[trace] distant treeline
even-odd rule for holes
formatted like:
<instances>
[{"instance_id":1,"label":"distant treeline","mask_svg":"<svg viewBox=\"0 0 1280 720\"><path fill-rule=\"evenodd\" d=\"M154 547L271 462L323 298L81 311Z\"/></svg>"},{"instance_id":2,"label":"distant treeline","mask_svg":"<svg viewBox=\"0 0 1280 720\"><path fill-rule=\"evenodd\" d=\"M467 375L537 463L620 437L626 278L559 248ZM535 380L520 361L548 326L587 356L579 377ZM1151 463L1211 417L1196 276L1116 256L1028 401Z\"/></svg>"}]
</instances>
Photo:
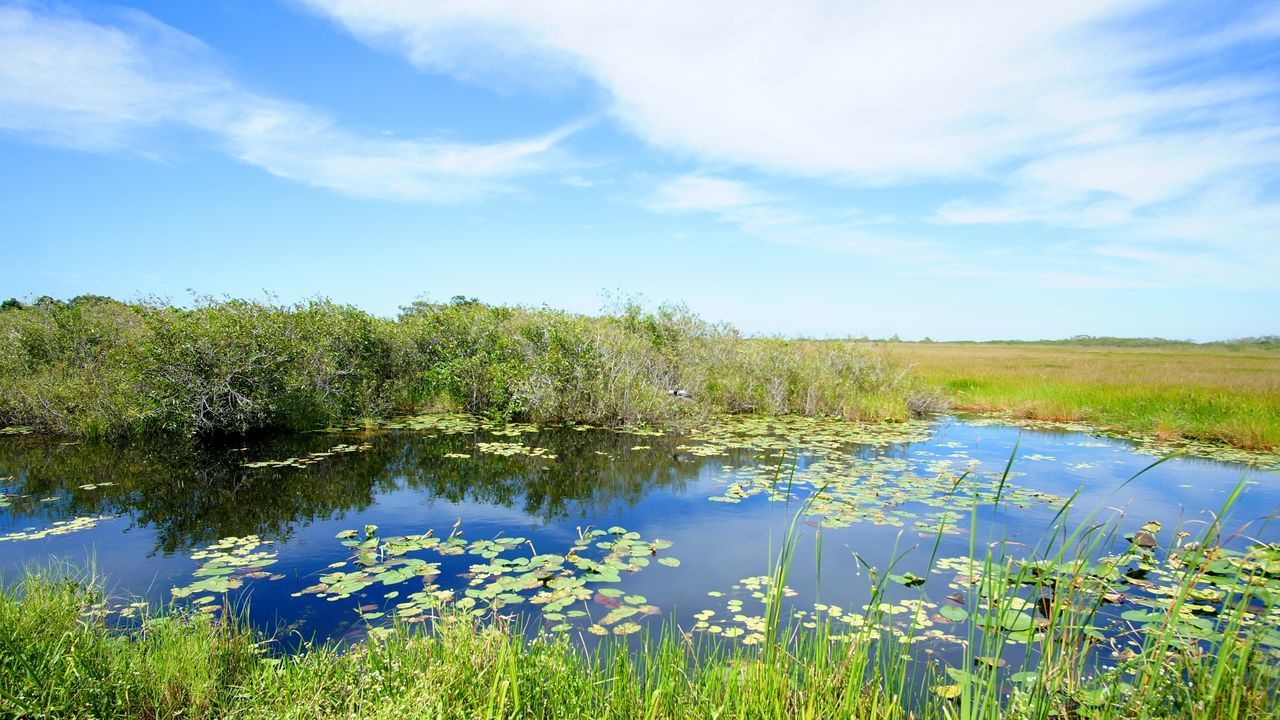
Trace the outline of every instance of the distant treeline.
<instances>
[{"instance_id":1,"label":"distant treeline","mask_svg":"<svg viewBox=\"0 0 1280 720\"><path fill-rule=\"evenodd\" d=\"M322 299L291 305L245 300L203 300L186 309L155 302L126 303L99 296L81 296L67 302L44 297L28 305L12 299L0 305L0 426L24 426L47 432L106 437L164 434L205 435L319 427L363 418L431 408L451 408L508 419L670 426L713 412L829 415L855 419L898 419L939 406L940 398L911 379L903 366L881 351L848 342L826 343L744 338L730 326L705 322L682 306L664 305L652 311L628 302L601 316L583 316L547 309L493 306L460 296L447 303L415 302L391 320ZM679 389L692 397L672 396Z\"/></svg>"},{"instance_id":2,"label":"distant treeline","mask_svg":"<svg viewBox=\"0 0 1280 720\"><path fill-rule=\"evenodd\" d=\"M1125 347L1156 347L1173 345L1192 347L1244 347L1273 349L1280 348L1280 335L1271 335L1204 342L1158 338L1132 338L1105 336L1078 335L1069 338L1059 339L1024 340L990 340L986 341L960 340L935 341L927 337L919 341L901 340L895 336L887 340L872 340L861 337L860 342L878 342L937 343L975 345L1049 345L1072 346Z\"/></svg>"}]
</instances>

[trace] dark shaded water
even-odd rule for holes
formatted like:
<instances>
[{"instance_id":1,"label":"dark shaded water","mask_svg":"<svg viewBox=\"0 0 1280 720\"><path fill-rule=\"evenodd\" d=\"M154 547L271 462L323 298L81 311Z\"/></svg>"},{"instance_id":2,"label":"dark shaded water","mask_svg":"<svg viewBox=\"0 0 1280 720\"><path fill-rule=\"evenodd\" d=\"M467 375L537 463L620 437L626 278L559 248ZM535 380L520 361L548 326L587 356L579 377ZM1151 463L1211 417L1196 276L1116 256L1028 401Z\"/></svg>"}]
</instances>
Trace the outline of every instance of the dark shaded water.
<instances>
[{"instance_id":1,"label":"dark shaded water","mask_svg":"<svg viewBox=\"0 0 1280 720\"><path fill-rule=\"evenodd\" d=\"M566 553L585 529L619 527L673 543L656 556L679 558L678 568L654 563L623 575L617 587L661 612L630 618L645 628L672 614L687 628L697 611L725 606L708 591L732 592L741 579L766 574L804 491L787 504L757 493L736 503L712 502L734 481L780 463L775 452L739 448L706 457L690 451L688 439L542 427L514 437L478 430L453 434L396 430L369 433L305 434L218 448L155 447L105 448L27 436L0 439L0 573L11 579L24 564L59 558L94 566L114 593L168 602L171 588L193 582L193 551L230 536L260 535L278 555L273 565L229 594L262 628L299 630L293 637L358 637L365 626L355 608L391 608L404 598L384 595L404 588L376 584L340 601L296 593L316 583L330 565L352 557L334 536L372 523L381 537L458 530L467 541L514 535L529 540L537 553ZM839 472L928 478L973 468L973 476L998 477L1018 442L1012 484L1040 494L1064 497L1078 491L1077 509L1124 513L1120 528L1129 532L1150 520L1194 530L1245 475L1249 483L1226 528L1248 525L1248 535L1267 542L1280 537L1268 518L1280 512L1280 475L1228 463L1181 457L1161 465L1119 490L1121 484L1155 460L1122 442L1075 433L1028 431L945 418L928 424L918 442L843 446L834 456L857 459ZM936 602L948 593L946 577L927 572L934 536L912 524L936 507L913 507L911 489L876 520L822 529L820 574L815 542L817 519L807 519L790 579L795 607L812 607L815 600L857 610L868 598L869 574L853 554L882 569L901 553L896 569L929 577L923 593ZM979 504L977 542L1001 537L1034 546L1060 508L1036 496L999 508ZM442 589L465 589L473 554L431 558L442 565L436 582ZM328 456L304 467L244 467L248 461L304 457L340 444L367 444L367 449ZM555 459L478 453L476 443L495 441L546 449ZM968 513L960 521L964 533L943 535L938 557L966 555L970 543ZM76 531L28 539L62 521L98 517L96 524ZM922 589L894 586L892 600L921 597ZM820 459L802 451L793 461L801 474ZM584 605L598 617L611 603L598 597ZM860 488L858 477L845 476L839 481Z\"/></svg>"}]
</instances>

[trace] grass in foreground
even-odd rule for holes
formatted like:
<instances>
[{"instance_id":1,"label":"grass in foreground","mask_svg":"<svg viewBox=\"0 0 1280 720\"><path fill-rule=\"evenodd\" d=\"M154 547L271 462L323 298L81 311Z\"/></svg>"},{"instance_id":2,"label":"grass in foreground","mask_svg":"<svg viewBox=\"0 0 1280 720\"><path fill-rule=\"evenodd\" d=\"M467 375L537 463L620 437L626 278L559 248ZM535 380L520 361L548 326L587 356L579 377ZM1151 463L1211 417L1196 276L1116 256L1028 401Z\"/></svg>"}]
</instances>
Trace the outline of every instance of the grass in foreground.
<instances>
[{"instance_id":1,"label":"grass in foreground","mask_svg":"<svg viewBox=\"0 0 1280 720\"><path fill-rule=\"evenodd\" d=\"M1145 433L1165 439L1187 438L1227 443L1242 448L1259 450L1280 448L1280 351L1274 344L1254 343L1196 345L1180 343L1138 345L951 343L889 343L890 351L908 364L920 379L942 389L960 410L1007 413L1018 417L1049 420L1084 421L1117 430Z\"/></svg>"},{"instance_id":2,"label":"grass in foreground","mask_svg":"<svg viewBox=\"0 0 1280 720\"><path fill-rule=\"evenodd\" d=\"M762 662L759 655L712 651L702 659L680 636L667 634L632 656L622 644L607 643L589 656L565 639L528 641L498 624L482 626L460 617L437 622L435 634L393 633L384 640L341 651L335 646L316 647L293 656L271 657L269 643L237 623L216 624L204 616L151 617L131 632L116 632L86 614L101 598L95 590L75 582L32 574L0 601L0 715L7 717L92 718L589 718L834 717L893 718L905 716L895 700L865 681L865 660L817 646Z\"/></svg>"}]
</instances>

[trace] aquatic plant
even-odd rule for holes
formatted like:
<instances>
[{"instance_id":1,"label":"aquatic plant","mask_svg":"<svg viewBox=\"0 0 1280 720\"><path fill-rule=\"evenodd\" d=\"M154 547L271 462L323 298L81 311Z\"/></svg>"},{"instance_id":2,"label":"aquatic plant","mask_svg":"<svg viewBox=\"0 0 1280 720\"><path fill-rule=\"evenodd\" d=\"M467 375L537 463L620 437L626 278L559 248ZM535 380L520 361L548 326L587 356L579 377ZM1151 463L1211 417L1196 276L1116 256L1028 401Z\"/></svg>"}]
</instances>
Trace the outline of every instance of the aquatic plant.
<instances>
[{"instance_id":1,"label":"aquatic plant","mask_svg":"<svg viewBox=\"0 0 1280 720\"><path fill-rule=\"evenodd\" d=\"M0 535L0 542L9 541L26 541L41 540L53 536L64 535L94 528L98 523L113 519L113 516L102 515L98 516L80 516L65 520L57 520L42 528L31 527L21 530ZM8 503L2 503L1 507Z\"/></svg>"},{"instance_id":2,"label":"aquatic plant","mask_svg":"<svg viewBox=\"0 0 1280 720\"><path fill-rule=\"evenodd\" d=\"M266 467L275 468L288 467L303 468L331 457L347 453L358 452L370 449L372 445L366 444L341 444L334 446L328 450L310 453L302 457L293 457L280 460L274 460L252 461L243 463L243 467L250 468L262 468Z\"/></svg>"},{"instance_id":3,"label":"aquatic plant","mask_svg":"<svg viewBox=\"0 0 1280 720\"><path fill-rule=\"evenodd\" d=\"M434 530L415 535L379 537L376 526L368 525L360 532L345 529L336 537L353 552L350 560L332 563L316 583L293 594L297 597L310 595L334 602L359 594L365 600L358 612L368 622L387 617L406 623L430 621L447 608L479 616L494 616L506 607L528 603L538 608L552 632L568 632L577 618L590 625L587 631L597 634L627 634L641 629L635 622L621 622L635 616L661 614L645 598L610 586L622 582L623 574L638 572L655 560L668 567L679 567L679 561L664 552L672 543L659 539L647 540L620 527L585 529L564 554L538 553L525 538L506 537L469 541L463 539L459 522L446 537L435 536ZM440 558L467 554L483 560L472 564L466 574L466 586L457 590L436 584L441 564L420 557L423 551ZM367 600L365 591L374 585L392 589L381 594L384 601L399 600L386 606ZM402 596L399 586L414 579L419 581L412 591ZM609 611L593 619L590 600Z\"/></svg>"},{"instance_id":4,"label":"aquatic plant","mask_svg":"<svg viewBox=\"0 0 1280 720\"><path fill-rule=\"evenodd\" d=\"M245 580L265 578L278 580L284 578L262 570L277 561L277 553L269 549L271 543L255 536L225 538L193 553L191 559L205 561L192 573L196 580L187 585L171 588L173 598L186 598L195 594L200 595L191 601L196 605L202 605L205 612L215 612L220 606L210 604L214 594L224 594L243 585Z\"/></svg>"}]
</instances>

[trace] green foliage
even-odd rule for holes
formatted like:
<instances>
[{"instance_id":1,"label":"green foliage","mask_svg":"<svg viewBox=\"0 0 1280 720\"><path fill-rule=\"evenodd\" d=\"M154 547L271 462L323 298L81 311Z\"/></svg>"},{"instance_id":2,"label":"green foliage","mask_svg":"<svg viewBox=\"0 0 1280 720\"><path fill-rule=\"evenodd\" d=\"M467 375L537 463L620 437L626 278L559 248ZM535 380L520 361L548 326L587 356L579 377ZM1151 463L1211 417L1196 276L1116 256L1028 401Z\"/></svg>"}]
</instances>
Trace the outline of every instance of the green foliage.
<instances>
[{"instance_id":1,"label":"green foliage","mask_svg":"<svg viewBox=\"0 0 1280 720\"><path fill-rule=\"evenodd\" d=\"M402 631L355 647L323 646L279 658L269 654L270 644L238 622L216 623L201 614L152 615L146 608L133 628L114 629L96 612L102 598L95 587L46 571L29 575L0 595L0 716L76 718L405 718L564 718L819 717L906 718L900 704L862 676L863 664L849 664L840 650L817 641L797 658L782 653L762 663L760 653L716 647L693 647L676 632L647 640L644 656L635 657L621 640L604 643L590 656L567 638L529 641L517 630L446 613L429 634Z\"/></svg>"},{"instance_id":2,"label":"green foliage","mask_svg":"<svg viewBox=\"0 0 1280 720\"><path fill-rule=\"evenodd\" d=\"M143 343L130 348L132 364L145 380L140 387L151 425L170 432L246 432L262 428L283 427L296 428L384 411L395 353L381 322L354 308L317 300L287 309L240 301L232 301L186 311L168 307L143 314L148 333Z\"/></svg>"},{"instance_id":3,"label":"green foliage","mask_svg":"<svg viewBox=\"0 0 1280 720\"><path fill-rule=\"evenodd\" d=\"M49 571L27 576L21 584L22 598L0 597L0 717L74 718L212 716L211 709L225 703L235 689L226 683L260 661L258 652L247 636L233 625L216 626L206 617L148 617L127 637L109 632L95 613L103 599L98 587Z\"/></svg>"},{"instance_id":4,"label":"green foliage","mask_svg":"<svg viewBox=\"0 0 1280 720\"><path fill-rule=\"evenodd\" d=\"M140 304L128 305L103 298L78 298L72 302L44 301L0 316L0 384L6 391L0 401L0 423L34 426L49 431L89 435L241 433L268 428L297 428L385 411L396 354L382 322L356 309L319 300L286 308L242 301L210 302L189 310Z\"/></svg>"},{"instance_id":5,"label":"green foliage","mask_svg":"<svg viewBox=\"0 0 1280 720\"><path fill-rule=\"evenodd\" d=\"M634 423L673 425L714 412L794 413L864 419L904 419L923 395L885 355L850 345L743 339L733 328L705 323L681 306L663 306L650 313L632 302L596 318L545 309L491 306L460 296L445 304L414 303L395 320L377 318L352 307L320 299L288 306L240 300L204 300L189 309L82 295L68 303L45 297L30 305L7 304L0 317L0 424L89 436L239 434L272 429L305 429L416 409L460 409L497 419L570 420L615 425ZM690 392L694 399L672 397L676 388Z\"/></svg>"}]
</instances>

